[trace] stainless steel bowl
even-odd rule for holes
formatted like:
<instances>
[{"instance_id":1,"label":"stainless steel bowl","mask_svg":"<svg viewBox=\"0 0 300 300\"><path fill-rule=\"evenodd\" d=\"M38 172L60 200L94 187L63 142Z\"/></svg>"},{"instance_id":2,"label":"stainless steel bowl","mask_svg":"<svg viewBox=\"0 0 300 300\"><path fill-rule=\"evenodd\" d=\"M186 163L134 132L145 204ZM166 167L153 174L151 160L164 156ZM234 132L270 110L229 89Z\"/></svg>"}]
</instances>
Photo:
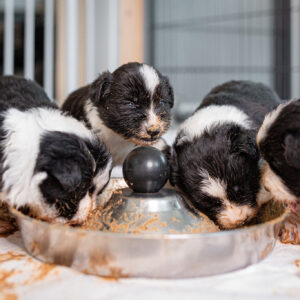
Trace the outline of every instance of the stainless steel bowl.
<instances>
[{"instance_id":1,"label":"stainless steel bowl","mask_svg":"<svg viewBox=\"0 0 300 300\"><path fill-rule=\"evenodd\" d=\"M44 262L64 265L89 274L118 278L125 277L172 278L180 278L204 276L227 272L239 269L258 262L266 257L272 250L275 244L279 229L282 222L290 211L277 203L270 202L260 217L263 223L234 230L210 233L174 234L138 234L110 233L87 230L56 224L51 224L31 218L12 208L11 213L16 217L21 233L25 247L30 254ZM110 187L103 195L101 201L109 198L115 188L123 187L124 183L122 179L112 179Z\"/></svg>"}]
</instances>

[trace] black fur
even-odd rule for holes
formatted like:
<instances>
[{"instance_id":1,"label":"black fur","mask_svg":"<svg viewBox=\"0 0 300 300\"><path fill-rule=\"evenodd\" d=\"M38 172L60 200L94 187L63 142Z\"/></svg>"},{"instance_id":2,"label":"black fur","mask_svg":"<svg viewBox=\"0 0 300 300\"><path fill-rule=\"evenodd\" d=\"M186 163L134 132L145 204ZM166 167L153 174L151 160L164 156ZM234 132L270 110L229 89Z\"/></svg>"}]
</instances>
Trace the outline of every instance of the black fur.
<instances>
[{"instance_id":1,"label":"black fur","mask_svg":"<svg viewBox=\"0 0 300 300\"><path fill-rule=\"evenodd\" d=\"M43 201L51 206L54 204L58 212L58 216L70 220L76 214L81 199L86 195L93 185L93 180L95 175L105 169L110 161L111 157L105 146L96 137L90 138L82 138L73 133L58 131L49 131L46 127L43 134L40 138L39 150L37 160L31 162L34 166L34 175L41 172L47 173L47 178L42 181L39 187L43 198L39 201ZM3 122L5 118L5 112L12 108L27 113L30 109L41 108L47 110L53 110L61 113L55 103L51 102L41 87L34 82L26 79L13 76L8 76L4 77L0 77L0 124L1 142L0 155L1 159L0 168L1 183L3 178L5 159L3 155L5 148L5 133L3 130ZM30 141L30 132L28 132L28 138ZM29 113L28 116L32 117Z\"/></svg>"},{"instance_id":2,"label":"black fur","mask_svg":"<svg viewBox=\"0 0 300 300\"><path fill-rule=\"evenodd\" d=\"M45 107L58 109L55 103L50 101L44 90L36 82L19 77L15 76L2 76L0 79L0 103L8 108L15 108L21 111L25 111L29 109L40 107ZM3 109L0 110L3 111Z\"/></svg>"},{"instance_id":3,"label":"black fur","mask_svg":"<svg viewBox=\"0 0 300 300\"><path fill-rule=\"evenodd\" d=\"M210 93L206 95L202 102L196 111L200 109L213 104L216 105L233 105L238 108L247 114L256 126L258 130L258 128L262 123L266 114L269 112L280 103L280 99L276 93L265 85L261 83L259 83L248 81L230 81L223 84L212 89Z\"/></svg>"},{"instance_id":4,"label":"black fur","mask_svg":"<svg viewBox=\"0 0 300 300\"><path fill-rule=\"evenodd\" d=\"M259 148L262 156L267 162L272 170L281 180L286 187L290 194L296 198L300 198L300 99L289 102L284 106L276 118L270 126L265 137L259 141Z\"/></svg>"},{"instance_id":5,"label":"black fur","mask_svg":"<svg viewBox=\"0 0 300 300\"><path fill-rule=\"evenodd\" d=\"M279 102L279 98L274 92L264 85L247 81L231 81L217 87L212 90L204 99L196 111L203 109L211 105L233 105L247 114L253 125L251 129L247 129L233 122L228 122L212 126L206 129L201 136L195 138L190 142L185 142L178 145L178 141L186 134L180 131L173 146L173 154L171 160L171 183L180 187L189 197L195 207L203 212L215 222L220 225L217 219L217 215L225 208L221 200L216 197L212 197L204 192L202 183L206 176L202 172L204 169L211 178L217 179L225 183L227 187L226 189L227 199L232 203L236 205L246 205L253 208L257 207L256 198L260 188L260 182L259 155L255 139L258 128L262 122L265 115L268 112Z\"/></svg>"}]
</instances>

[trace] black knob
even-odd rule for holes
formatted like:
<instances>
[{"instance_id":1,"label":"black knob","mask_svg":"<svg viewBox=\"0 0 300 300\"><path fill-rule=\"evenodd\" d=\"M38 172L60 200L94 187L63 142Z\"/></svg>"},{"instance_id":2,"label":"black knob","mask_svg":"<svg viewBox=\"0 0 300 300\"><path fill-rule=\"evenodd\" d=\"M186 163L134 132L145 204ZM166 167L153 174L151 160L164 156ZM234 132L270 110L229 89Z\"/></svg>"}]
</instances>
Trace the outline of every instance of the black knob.
<instances>
[{"instance_id":1,"label":"black knob","mask_svg":"<svg viewBox=\"0 0 300 300\"><path fill-rule=\"evenodd\" d=\"M155 148L148 146L142 146L137 148L136 148L129 153L124 161L123 166L123 175L125 180L128 185L134 192L141 193L154 193L159 191L165 184L169 177L169 166L166 158L161 151Z\"/></svg>"}]
</instances>

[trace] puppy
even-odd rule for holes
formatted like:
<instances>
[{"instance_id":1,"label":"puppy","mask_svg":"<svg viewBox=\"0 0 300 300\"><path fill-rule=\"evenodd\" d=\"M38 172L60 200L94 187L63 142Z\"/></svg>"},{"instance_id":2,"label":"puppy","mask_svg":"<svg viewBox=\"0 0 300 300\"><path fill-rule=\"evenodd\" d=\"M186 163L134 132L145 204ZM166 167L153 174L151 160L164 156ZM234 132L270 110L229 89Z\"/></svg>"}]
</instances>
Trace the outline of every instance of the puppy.
<instances>
[{"instance_id":1,"label":"puppy","mask_svg":"<svg viewBox=\"0 0 300 300\"><path fill-rule=\"evenodd\" d=\"M102 190L109 180L112 161L110 154L104 145L80 122L69 116L65 116L47 96L40 86L31 81L13 76L0 77L0 191L0 200L23 211L29 211L33 215L42 219L64 223L80 223L84 221L90 210L94 207L96 195Z\"/></svg>"},{"instance_id":2,"label":"puppy","mask_svg":"<svg viewBox=\"0 0 300 300\"><path fill-rule=\"evenodd\" d=\"M300 99L289 101L281 104L266 116L257 136L257 142L260 152L266 163L263 169L262 181L268 191L269 190L274 200L280 201L291 205L293 209L300 200Z\"/></svg>"},{"instance_id":3,"label":"puppy","mask_svg":"<svg viewBox=\"0 0 300 300\"><path fill-rule=\"evenodd\" d=\"M265 187L271 194L273 199L289 205L294 213L296 213L297 205L300 201L300 99L284 102L266 116L257 136L257 143L261 154L266 162L263 169L262 181ZM298 227L300 220L300 209L297 214L293 215L285 224L283 228L281 237L287 242L300 243L300 231Z\"/></svg>"},{"instance_id":4,"label":"puppy","mask_svg":"<svg viewBox=\"0 0 300 300\"><path fill-rule=\"evenodd\" d=\"M107 72L102 73L93 83L77 90L70 95L63 104L62 109L78 119L84 121L86 125L90 128L100 137L110 150L115 165L122 163L128 153L137 145L152 145L164 151L167 146L161 137L170 126L171 111L174 101L173 90L167 78L159 73L156 69L146 64L134 63L128 63L116 69L113 73Z\"/></svg>"},{"instance_id":5,"label":"puppy","mask_svg":"<svg viewBox=\"0 0 300 300\"><path fill-rule=\"evenodd\" d=\"M175 184L185 192L195 207L204 213L223 229L228 229L240 226L252 218L255 214L259 205L268 199L267 194L261 186L260 179L259 155L255 139L257 131L266 113L279 103L279 98L274 92L263 84L246 81L230 81L213 89L204 99L194 114L181 125L176 139L173 146L173 153L171 159L171 184Z\"/></svg>"}]
</instances>

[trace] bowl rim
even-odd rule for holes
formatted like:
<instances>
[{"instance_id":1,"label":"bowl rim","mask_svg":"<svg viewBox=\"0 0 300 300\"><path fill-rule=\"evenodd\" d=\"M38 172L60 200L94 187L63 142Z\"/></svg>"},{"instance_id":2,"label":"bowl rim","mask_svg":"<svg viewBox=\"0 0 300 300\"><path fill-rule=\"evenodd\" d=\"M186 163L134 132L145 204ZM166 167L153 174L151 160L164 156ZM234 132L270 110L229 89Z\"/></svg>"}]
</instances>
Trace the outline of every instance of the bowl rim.
<instances>
[{"instance_id":1,"label":"bowl rim","mask_svg":"<svg viewBox=\"0 0 300 300\"><path fill-rule=\"evenodd\" d=\"M263 223L229 230L225 230L216 232L200 233L181 233L159 234L133 234L123 233L105 232L88 229L86 229L79 227L74 227L68 226L64 224L58 223L49 223L45 221L33 218L24 214L16 209L8 205L10 213L15 217L22 219L32 223L38 224L41 226L51 227L56 229L68 231L72 233L80 233L86 235L99 235L105 237L112 237L126 239L167 239L172 240L176 239L180 240L200 238L205 238L221 236L225 236L229 237L240 233L241 234L250 233L261 229L270 225L274 226L284 221L289 214L290 210L287 206L281 215L275 218Z\"/></svg>"}]
</instances>

